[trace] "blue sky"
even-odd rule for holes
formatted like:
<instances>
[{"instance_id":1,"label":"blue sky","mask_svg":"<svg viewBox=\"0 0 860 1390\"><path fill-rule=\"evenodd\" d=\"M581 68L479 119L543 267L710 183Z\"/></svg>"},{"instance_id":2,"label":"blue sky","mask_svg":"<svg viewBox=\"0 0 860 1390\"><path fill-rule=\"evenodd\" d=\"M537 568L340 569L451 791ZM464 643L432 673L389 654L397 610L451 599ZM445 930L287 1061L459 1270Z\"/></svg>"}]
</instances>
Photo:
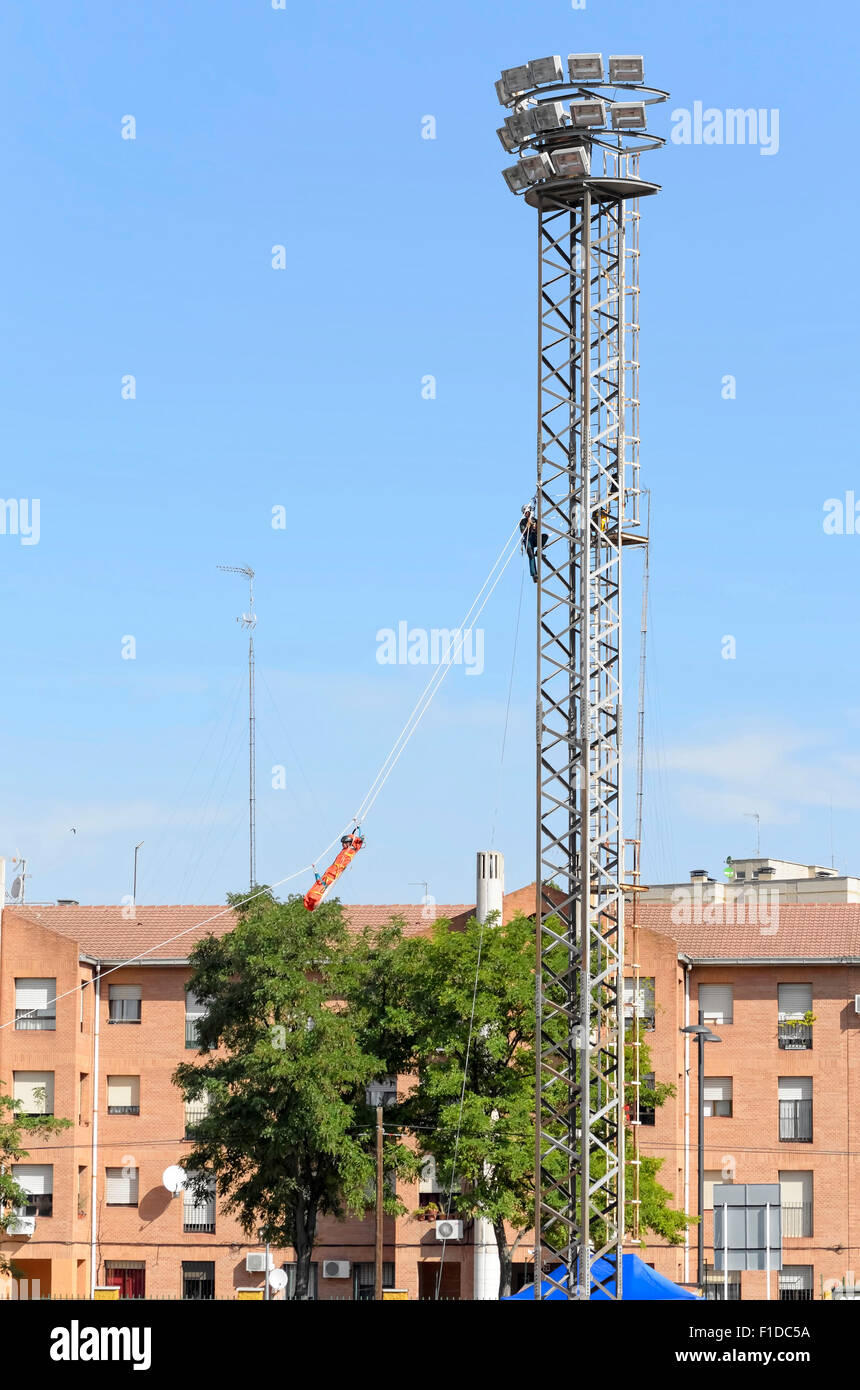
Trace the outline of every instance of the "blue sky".
<instances>
[{"instance_id":1,"label":"blue sky","mask_svg":"<svg viewBox=\"0 0 860 1390\"><path fill-rule=\"evenodd\" d=\"M493 83L502 66L567 51L645 52L647 80L672 91L654 126L668 136L673 109L750 107L779 111L779 148L669 144L645 166L664 192L642 205L642 477L654 497L644 873L659 881L754 850L753 811L761 813L763 852L829 863L831 800L836 865L860 873L860 711L855 587L860 536L824 534L824 502L860 485L855 456L857 278L851 272L857 195L842 150L852 114L859 31L849 5L715 4L477 0L271 7L271 0L119 6L91 0L76 8L9 2L0 21L3 176L2 498L40 498L40 543L0 534L0 581L4 615L0 853L28 855L31 898L113 902L130 890L133 845L141 839L140 901L216 902L247 883L242 582L215 567L251 563L258 573L258 877L273 882L310 861L351 816L427 678L426 669L377 664L377 630L398 625L451 628L460 619L534 487L534 214L505 190ZM522 572L517 558L484 610L485 671L454 669L367 821L368 847L342 885L346 901L418 901L425 879L440 902L472 897L474 851L493 840L506 854L509 887L533 879L533 588L526 580L504 768L500 754ZM634 564L627 588L627 727L633 769L639 596ZM423 116L436 117L436 139L421 139ZM437 378L436 400L421 399L425 375ZM272 789L271 767L286 767L286 788ZM285 246L286 269L272 269L272 246ZM276 505L287 508L287 529L270 526ZM721 396L724 375L736 377L736 400ZM120 394L127 373L136 377L136 400ZM724 636L736 638L736 659L721 658ZM136 139L120 137L125 116L135 116ZM136 638L135 660L120 655L125 636Z\"/></svg>"}]
</instances>

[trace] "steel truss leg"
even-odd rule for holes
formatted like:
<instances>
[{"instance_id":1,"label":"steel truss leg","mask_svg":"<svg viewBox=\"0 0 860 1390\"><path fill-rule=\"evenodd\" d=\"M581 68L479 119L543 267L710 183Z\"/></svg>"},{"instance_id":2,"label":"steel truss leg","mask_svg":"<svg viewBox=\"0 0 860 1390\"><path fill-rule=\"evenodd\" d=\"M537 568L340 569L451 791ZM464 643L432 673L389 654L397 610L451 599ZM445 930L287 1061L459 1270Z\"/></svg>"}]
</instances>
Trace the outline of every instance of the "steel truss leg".
<instances>
[{"instance_id":1,"label":"steel truss leg","mask_svg":"<svg viewBox=\"0 0 860 1390\"><path fill-rule=\"evenodd\" d=\"M538 698L537 989L539 1064L537 1070L537 1212L536 1297L540 1296L541 1274L564 1265L556 1285L578 1300L590 1297L593 1262L604 1256L617 1272L617 1297L621 1296L621 1257L624 1228L623 1017L623 912L620 762L621 748L621 552L625 494L625 208L622 200L583 187L566 201L548 194L539 209Z\"/></svg>"}]
</instances>

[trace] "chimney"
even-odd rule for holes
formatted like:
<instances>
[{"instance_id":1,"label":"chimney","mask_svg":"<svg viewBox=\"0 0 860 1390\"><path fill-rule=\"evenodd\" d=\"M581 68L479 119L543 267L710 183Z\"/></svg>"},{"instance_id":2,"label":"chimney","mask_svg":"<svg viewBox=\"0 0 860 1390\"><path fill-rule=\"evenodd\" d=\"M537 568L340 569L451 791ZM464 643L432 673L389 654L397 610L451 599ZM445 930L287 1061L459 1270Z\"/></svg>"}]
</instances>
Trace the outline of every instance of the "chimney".
<instances>
[{"instance_id":1,"label":"chimney","mask_svg":"<svg viewBox=\"0 0 860 1390\"><path fill-rule=\"evenodd\" d=\"M690 878L692 882L703 881L708 881L708 871L705 869L697 869L690 871Z\"/></svg>"},{"instance_id":2,"label":"chimney","mask_svg":"<svg viewBox=\"0 0 860 1390\"><path fill-rule=\"evenodd\" d=\"M762 879L772 880L776 874L776 868L772 865L764 865L756 872L755 877Z\"/></svg>"},{"instance_id":3,"label":"chimney","mask_svg":"<svg viewBox=\"0 0 860 1390\"><path fill-rule=\"evenodd\" d=\"M70 899L63 899L57 898L57 906L63 907L74 906L78 906L79 904L78 900Z\"/></svg>"},{"instance_id":4,"label":"chimney","mask_svg":"<svg viewBox=\"0 0 860 1390\"><path fill-rule=\"evenodd\" d=\"M504 857L500 852L486 851L477 853L476 908L476 918L483 923L492 912L498 913L497 923L501 924L503 917L504 879Z\"/></svg>"}]
</instances>

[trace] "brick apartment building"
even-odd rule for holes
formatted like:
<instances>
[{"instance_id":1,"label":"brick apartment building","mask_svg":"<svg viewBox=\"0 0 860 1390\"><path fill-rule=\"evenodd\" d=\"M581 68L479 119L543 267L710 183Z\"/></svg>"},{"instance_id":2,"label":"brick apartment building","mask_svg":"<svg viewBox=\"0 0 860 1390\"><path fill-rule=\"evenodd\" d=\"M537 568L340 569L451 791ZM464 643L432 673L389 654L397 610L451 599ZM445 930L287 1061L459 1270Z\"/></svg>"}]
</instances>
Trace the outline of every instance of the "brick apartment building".
<instances>
[{"instance_id":1,"label":"brick apartment building","mask_svg":"<svg viewBox=\"0 0 860 1390\"><path fill-rule=\"evenodd\" d=\"M165 1190L161 1174L187 1151L193 1118L170 1079L177 1063L193 1055L197 1004L186 992L189 947L204 933L229 931L233 919L220 907L138 907L131 922L119 907L29 906L4 909L0 926L0 1024L0 1079L34 1111L44 1108L74 1121L74 1127L36 1146L16 1172L32 1198L19 1233L0 1246L43 1294L88 1296L92 1285L118 1283L125 1295L229 1298L264 1281L262 1272L247 1270L247 1255L261 1252L213 1202L197 1207ZM697 1020L699 1007L721 1041L705 1051L705 1259L713 1267L712 1187L716 1181L780 1182L783 1202L783 1270L772 1275L772 1297L817 1298L828 1281L841 1281L858 1264L860 1217L851 1210L860 1189L860 1060L855 995L860 995L860 903L785 903L760 922L693 893L691 911L679 911L677 901L642 902L638 935L641 996L654 1075L675 1085L676 1095L642 1121L641 1150L664 1159L660 1177L679 1209L697 1210L697 1052L679 1028ZM422 1183L398 1188L408 1214L385 1222L385 1283L415 1297L432 1296L441 1252L434 1225L412 1214L439 1197L430 1169ZM368 1297L372 1291L374 1224L368 1219L321 1222L312 1281L318 1299ZM446 1245L442 1296L474 1296L476 1226L466 1222L463 1241ZM678 1283L695 1283L696 1227L684 1247L669 1247L646 1232L644 1258ZM349 906L352 927L381 926L396 914L415 935L433 929L420 906ZM764 1298L765 1274L747 1270L730 1278L729 1296ZM504 916L534 911L534 887L504 895ZM472 905L438 905L433 916L464 922ZM514 1275L518 1284L531 1277L528 1236ZM293 1270L293 1251L273 1251L274 1263ZM708 1292L722 1297L723 1280L707 1269ZM809 1009L816 1017L811 1028L798 1021Z\"/></svg>"},{"instance_id":2,"label":"brick apartment building","mask_svg":"<svg viewBox=\"0 0 860 1390\"><path fill-rule=\"evenodd\" d=\"M27 1280L38 1281L41 1295L89 1297L93 1285L119 1284L123 1296L232 1299L240 1288L263 1286L261 1246L250 1244L234 1219L223 1215L216 1201L197 1206L165 1189L161 1175L189 1150L188 1134L195 1121L170 1077L178 1063L194 1055L196 1002L186 992L189 948L205 933L225 933L234 923L222 906L137 907L131 921L120 907L71 905L6 907L0 921L0 1024L0 1080L32 1113L51 1112L75 1125L41 1144L27 1142L28 1156L14 1171L32 1200L21 1216L20 1233L0 1244ZM419 1185L398 1185L408 1216L385 1219L384 1284L407 1291L409 1298L433 1296L442 1248L433 1223L412 1215L421 1207L441 1200L430 1168ZM312 1273L312 1293L320 1299L350 1299L373 1296L374 1222L370 1213L366 1220L321 1220ZM473 1297L475 1224L466 1222L462 1242L447 1243L440 1294L446 1298ZM409 933L429 933L434 923L419 906L349 907L350 924L357 930L401 916ZM472 905L437 905L435 916L465 922ZM505 897L506 918L535 896L533 890ZM294 1252L272 1251L273 1261L294 1276ZM248 1253L256 1253L259 1272L247 1271ZM515 1271L519 1283L528 1277L523 1258Z\"/></svg>"},{"instance_id":3,"label":"brick apartment building","mask_svg":"<svg viewBox=\"0 0 860 1390\"><path fill-rule=\"evenodd\" d=\"M759 921L749 904L707 903L697 912L692 893L687 904L642 902L639 933L640 995L655 1076L676 1086L676 1096L644 1119L639 1135L642 1151L664 1159L660 1180L673 1194L675 1206L697 1212L698 1047L679 1028L698 1021L698 1009L721 1042L705 1045L705 1263L713 1267L713 1183L780 1183L782 1203L783 1269L772 1275L772 1298L819 1298L831 1280L853 1284L860 1252L860 1022L860 908L857 903L780 903L775 915L772 901ZM673 1249L649 1236L645 1259L677 1283L696 1280L696 1227L692 1227L686 1248ZM766 1297L766 1274L746 1270L730 1277L730 1298L757 1299ZM706 1271L709 1296L723 1297L723 1276ZM799 1021L809 1010L816 1019L810 1028Z\"/></svg>"}]
</instances>

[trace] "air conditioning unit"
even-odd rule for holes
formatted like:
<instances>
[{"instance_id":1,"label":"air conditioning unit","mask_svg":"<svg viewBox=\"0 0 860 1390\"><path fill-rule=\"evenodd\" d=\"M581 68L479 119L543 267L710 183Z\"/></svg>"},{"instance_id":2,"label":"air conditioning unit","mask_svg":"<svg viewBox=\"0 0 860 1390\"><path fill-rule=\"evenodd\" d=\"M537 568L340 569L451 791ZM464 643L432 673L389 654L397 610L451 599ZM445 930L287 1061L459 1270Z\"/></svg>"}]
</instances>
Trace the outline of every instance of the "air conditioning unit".
<instances>
[{"instance_id":1,"label":"air conditioning unit","mask_svg":"<svg viewBox=\"0 0 860 1390\"><path fill-rule=\"evenodd\" d=\"M854 1004L855 1014L860 1015L860 994L854 996Z\"/></svg>"},{"instance_id":2,"label":"air conditioning unit","mask_svg":"<svg viewBox=\"0 0 860 1390\"><path fill-rule=\"evenodd\" d=\"M435 1227L437 1240L444 1241L453 1240L460 1241L463 1237L463 1222L459 1220L442 1219L436 1221Z\"/></svg>"},{"instance_id":3,"label":"air conditioning unit","mask_svg":"<svg viewBox=\"0 0 860 1390\"><path fill-rule=\"evenodd\" d=\"M36 1217L25 1215L19 1212L15 1211L5 1233L9 1237L21 1236L26 1237L31 1237L35 1234Z\"/></svg>"},{"instance_id":4,"label":"air conditioning unit","mask_svg":"<svg viewBox=\"0 0 860 1390\"><path fill-rule=\"evenodd\" d=\"M332 1279L346 1279L350 1277L351 1265L349 1261L342 1261L328 1260L323 1262L323 1267L322 1272L323 1278Z\"/></svg>"},{"instance_id":5,"label":"air conditioning unit","mask_svg":"<svg viewBox=\"0 0 860 1390\"><path fill-rule=\"evenodd\" d=\"M265 1252L251 1252L246 1255L245 1267L247 1273L266 1273L266 1256Z\"/></svg>"}]
</instances>

